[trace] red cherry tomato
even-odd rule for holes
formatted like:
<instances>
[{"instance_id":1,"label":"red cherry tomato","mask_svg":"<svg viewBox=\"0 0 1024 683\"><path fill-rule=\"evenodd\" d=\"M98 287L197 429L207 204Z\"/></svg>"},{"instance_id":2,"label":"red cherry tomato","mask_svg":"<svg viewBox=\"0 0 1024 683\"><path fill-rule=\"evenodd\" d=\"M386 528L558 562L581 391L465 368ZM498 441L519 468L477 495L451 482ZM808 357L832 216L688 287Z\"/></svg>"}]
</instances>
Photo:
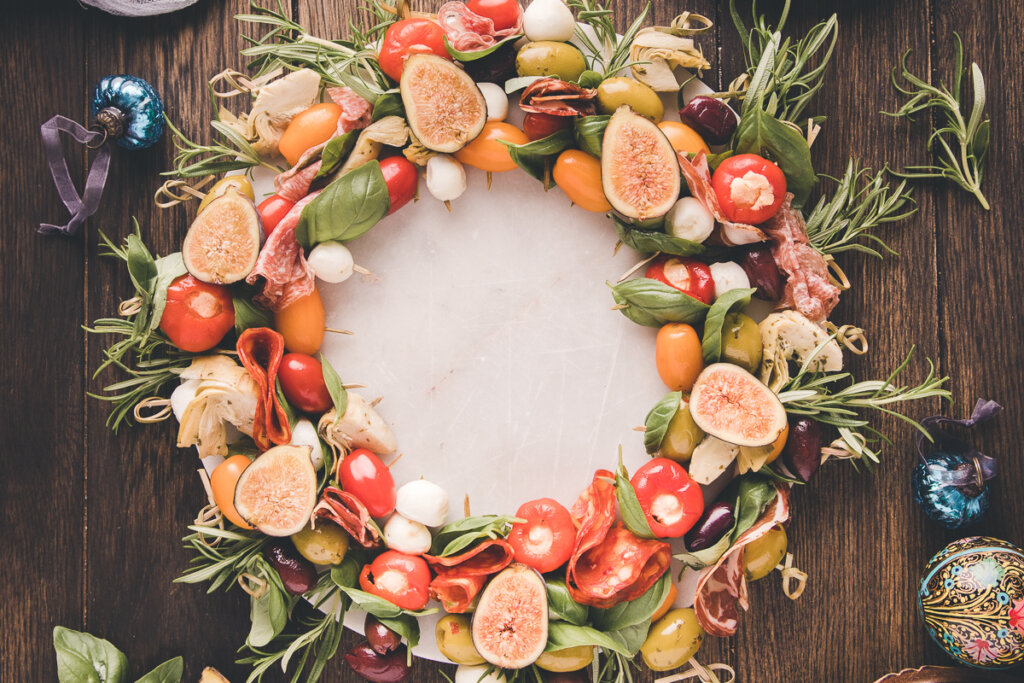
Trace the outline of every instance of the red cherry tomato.
<instances>
[{"instance_id":1,"label":"red cherry tomato","mask_svg":"<svg viewBox=\"0 0 1024 683\"><path fill-rule=\"evenodd\" d=\"M653 533L660 538L674 538L682 536L689 531L702 515L704 507L703 494L698 484L692 480L684 468L677 463L666 458L655 458L638 469L630 480L636 492L637 498Z\"/></svg>"},{"instance_id":2,"label":"red cherry tomato","mask_svg":"<svg viewBox=\"0 0 1024 683\"><path fill-rule=\"evenodd\" d=\"M776 214L784 201L787 186L785 176L777 165L757 155L751 154L742 154L725 159L718 167L712 177L712 185L725 216L730 221L754 224L762 223Z\"/></svg>"},{"instance_id":3,"label":"red cherry tomato","mask_svg":"<svg viewBox=\"0 0 1024 683\"><path fill-rule=\"evenodd\" d=\"M544 498L522 504L515 515L527 522L514 524L507 538L513 549L515 560L531 567L542 573L550 572L560 567L568 561L572 553L575 541L576 530L568 510L554 499Z\"/></svg>"},{"instance_id":4,"label":"red cherry tomato","mask_svg":"<svg viewBox=\"0 0 1024 683\"><path fill-rule=\"evenodd\" d=\"M551 135L560 130L572 128L576 117L566 116L557 116L541 113L531 112L524 115L523 126L523 130L531 141L542 139Z\"/></svg>"},{"instance_id":5,"label":"red cherry tomato","mask_svg":"<svg viewBox=\"0 0 1024 683\"><path fill-rule=\"evenodd\" d=\"M289 212L296 203L279 196L281 195L274 194L261 202L257 208L263 224L265 235L269 237L280 222Z\"/></svg>"},{"instance_id":6,"label":"red cherry tomato","mask_svg":"<svg viewBox=\"0 0 1024 683\"><path fill-rule=\"evenodd\" d=\"M415 197L418 187L418 172L415 166L403 156L394 156L380 160L380 167L388 189L390 201L389 215L397 211Z\"/></svg>"},{"instance_id":7,"label":"red cherry tomato","mask_svg":"<svg viewBox=\"0 0 1024 683\"><path fill-rule=\"evenodd\" d=\"M217 345L234 324L234 310L231 292L227 287L202 282L190 275L183 275L174 280L168 288L166 305L160 320L159 326L173 344L182 350L195 353L208 350Z\"/></svg>"},{"instance_id":8,"label":"red cherry tomato","mask_svg":"<svg viewBox=\"0 0 1024 683\"><path fill-rule=\"evenodd\" d=\"M433 54L451 60L452 58L444 44L444 31L436 22L426 18L417 17L396 21L387 29L378 57L378 61L383 71L394 81L400 81L403 67L407 57L414 54Z\"/></svg>"},{"instance_id":9,"label":"red cherry tomato","mask_svg":"<svg viewBox=\"0 0 1024 683\"><path fill-rule=\"evenodd\" d=\"M468 0L466 4L467 8L476 14L491 19L496 31L507 29L516 26L522 13L522 9L517 0Z\"/></svg>"},{"instance_id":10,"label":"red cherry tomato","mask_svg":"<svg viewBox=\"0 0 1024 683\"><path fill-rule=\"evenodd\" d=\"M358 449L353 451L338 463L337 473L342 489L352 494L362 502L373 517L385 517L393 511L396 503L396 489L393 477L390 471L377 456L367 449Z\"/></svg>"},{"instance_id":11,"label":"red cherry tomato","mask_svg":"<svg viewBox=\"0 0 1024 683\"><path fill-rule=\"evenodd\" d=\"M282 389L289 403L305 413L320 414L326 412L334 405L324 380L322 364L314 357L300 353L288 353L283 356L278 373Z\"/></svg>"},{"instance_id":12,"label":"red cherry tomato","mask_svg":"<svg viewBox=\"0 0 1024 683\"><path fill-rule=\"evenodd\" d=\"M384 599L403 609L410 610L419 610L424 608L429 600L430 569L423 558L388 550L381 554L370 564L364 566L359 579L362 590Z\"/></svg>"},{"instance_id":13,"label":"red cherry tomato","mask_svg":"<svg viewBox=\"0 0 1024 683\"><path fill-rule=\"evenodd\" d=\"M705 303L710 304L714 295L714 283L710 269L707 264L695 259L675 257L661 256L653 261L646 270L645 277L661 282Z\"/></svg>"}]
</instances>

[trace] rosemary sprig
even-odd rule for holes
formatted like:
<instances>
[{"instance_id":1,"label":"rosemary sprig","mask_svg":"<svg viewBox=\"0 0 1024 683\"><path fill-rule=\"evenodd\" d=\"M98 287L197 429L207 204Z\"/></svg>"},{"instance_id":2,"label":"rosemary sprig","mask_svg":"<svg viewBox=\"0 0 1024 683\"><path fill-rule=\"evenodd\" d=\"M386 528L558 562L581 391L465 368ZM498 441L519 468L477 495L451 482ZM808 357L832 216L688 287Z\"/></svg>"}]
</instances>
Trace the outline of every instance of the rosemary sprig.
<instances>
[{"instance_id":1,"label":"rosemary sprig","mask_svg":"<svg viewBox=\"0 0 1024 683\"><path fill-rule=\"evenodd\" d=\"M649 3L620 38L614 24L614 11L596 0L569 0L568 7L577 10L577 19L591 28L597 41L578 24L575 30L575 36L586 52L590 69L600 74L602 80L613 76L637 62L630 61L630 48L637 34L641 29L650 9Z\"/></svg>"},{"instance_id":2,"label":"rosemary sprig","mask_svg":"<svg viewBox=\"0 0 1024 683\"><path fill-rule=\"evenodd\" d=\"M192 533L184 538L185 548L195 552L191 562L192 566L174 582L191 584L211 582L207 592L212 592L222 586L229 588L260 559L264 547L269 540L267 536L257 533L249 533L241 530L225 529L196 525L187 527Z\"/></svg>"},{"instance_id":3,"label":"rosemary sprig","mask_svg":"<svg viewBox=\"0 0 1024 683\"><path fill-rule=\"evenodd\" d=\"M969 69L964 67L963 45L960 36L954 32L954 48L955 66L952 91L941 83L935 86L913 74L906 65L910 50L903 54L900 66L900 75L909 85L903 88L897 80L897 70L894 66L891 73L892 85L902 94L910 98L896 112L882 112L883 114L912 121L915 114L933 108L938 110L944 120L944 125L933 127L926 148L937 157L934 164L908 167L898 175L908 178L947 178L975 196L985 210L989 210L990 206L981 189L984 164L990 141L990 121L984 114L986 98L984 79L978 63L972 62ZM964 81L970 72L972 98L968 100Z\"/></svg>"},{"instance_id":4,"label":"rosemary sprig","mask_svg":"<svg viewBox=\"0 0 1024 683\"><path fill-rule=\"evenodd\" d=\"M894 416L927 435L927 431L915 420L895 410L894 406L905 402L936 397L951 401L951 393L942 386L949 378L936 376L934 365L929 358L929 371L925 379L916 386L907 387L894 384L897 378L909 364L914 352L913 347L902 363L884 380L855 382L850 372L820 374L809 371L810 363L818 355L819 346L780 392L779 399L785 405L787 413L811 417L820 422L837 428L842 441L851 452L875 463L879 462L878 451L873 448L863 433L871 434L871 439L892 443L886 436L872 426L862 413L871 410Z\"/></svg>"},{"instance_id":5,"label":"rosemary sprig","mask_svg":"<svg viewBox=\"0 0 1024 683\"><path fill-rule=\"evenodd\" d=\"M197 178L220 174L236 170L244 170L261 165L275 173L280 173L283 169L262 159L245 138L219 120L211 121L211 125L216 133L213 140L208 144L201 144L191 140L165 116L166 123L173 136L176 153L174 160L174 169L161 174L183 178Z\"/></svg>"},{"instance_id":6,"label":"rosemary sprig","mask_svg":"<svg viewBox=\"0 0 1024 683\"><path fill-rule=\"evenodd\" d=\"M912 190L905 179L894 188L885 182L887 166L874 175L869 168L860 167L858 160L851 159L842 177L835 180L837 184L832 197L822 196L806 219L806 231L812 246L823 254L835 254L847 251L857 251L881 258L882 254L871 243L891 254L896 254L873 230L882 225L902 220L916 212L916 206L907 208L908 203L913 205Z\"/></svg>"},{"instance_id":7,"label":"rosemary sprig","mask_svg":"<svg viewBox=\"0 0 1024 683\"><path fill-rule=\"evenodd\" d=\"M765 112L778 119L801 126L805 124L803 113L812 98L820 89L838 37L838 21L835 14L811 28L805 37L798 41L781 37L788 15L791 0L786 0L776 27L772 28L764 14L758 14L756 0L752 3L753 25L748 29L740 15L734 0L730 0L730 15L742 41L750 84L745 94L741 115L746 113L751 106L761 106ZM815 123L823 121L823 117L816 117Z\"/></svg>"}]
</instances>

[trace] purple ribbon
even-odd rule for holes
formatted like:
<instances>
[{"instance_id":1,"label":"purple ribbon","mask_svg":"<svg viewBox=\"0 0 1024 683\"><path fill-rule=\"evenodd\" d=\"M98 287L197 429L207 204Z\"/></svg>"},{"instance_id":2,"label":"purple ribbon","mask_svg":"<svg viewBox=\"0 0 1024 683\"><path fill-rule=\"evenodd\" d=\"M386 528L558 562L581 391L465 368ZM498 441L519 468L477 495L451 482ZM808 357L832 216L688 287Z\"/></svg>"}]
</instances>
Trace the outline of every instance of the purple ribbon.
<instances>
[{"instance_id":1,"label":"purple ribbon","mask_svg":"<svg viewBox=\"0 0 1024 683\"><path fill-rule=\"evenodd\" d=\"M104 133L89 130L68 118L57 115L40 126L48 165L60 198L71 214L71 220L62 226L40 223L37 233L48 235L59 234L74 235L88 217L96 212L103 192L109 168L110 158L110 146L104 143L99 147L87 176L81 197L71 179L60 141L59 133L64 132L80 143L91 144L104 140Z\"/></svg>"},{"instance_id":2,"label":"purple ribbon","mask_svg":"<svg viewBox=\"0 0 1024 683\"><path fill-rule=\"evenodd\" d=\"M994 400L978 399L970 418L960 420L937 415L925 419L920 423L931 436L936 447L962 455L968 460L968 464L949 471L944 478L946 483L955 486L964 486L974 482L980 486L982 481L988 481L997 475L997 464L995 459L982 453L965 441L950 434L941 428L948 425L970 428L987 421L1002 412L1003 407ZM916 445L919 457L923 462L927 461L923 433L917 432Z\"/></svg>"}]
</instances>

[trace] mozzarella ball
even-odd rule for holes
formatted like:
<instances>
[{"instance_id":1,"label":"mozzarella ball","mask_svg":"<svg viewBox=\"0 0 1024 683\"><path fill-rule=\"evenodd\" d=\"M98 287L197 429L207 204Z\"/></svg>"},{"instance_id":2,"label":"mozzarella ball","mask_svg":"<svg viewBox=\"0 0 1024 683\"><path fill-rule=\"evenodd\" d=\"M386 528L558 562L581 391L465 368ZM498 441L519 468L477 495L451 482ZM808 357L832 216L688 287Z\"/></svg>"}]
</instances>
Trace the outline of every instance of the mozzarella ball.
<instances>
[{"instance_id":1,"label":"mozzarella ball","mask_svg":"<svg viewBox=\"0 0 1024 683\"><path fill-rule=\"evenodd\" d=\"M200 383L200 379L192 379L182 382L172 393L170 399L170 403L173 414L180 424L184 412L188 405L195 397Z\"/></svg>"},{"instance_id":2,"label":"mozzarella ball","mask_svg":"<svg viewBox=\"0 0 1024 683\"><path fill-rule=\"evenodd\" d=\"M714 295L716 299L729 290L741 288L750 288L750 282L746 273L740 265L734 262L720 262L714 263L709 266L715 287Z\"/></svg>"},{"instance_id":3,"label":"mozzarella ball","mask_svg":"<svg viewBox=\"0 0 1024 683\"><path fill-rule=\"evenodd\" d=\"M456 671L454 679L454 683L506 683L506 679L497 672L487 673L491 667L487 665L478 665L474 666L464 665L459 665Z\"/></svg>"},{"instance_id":4,"label":"mozzarella ball","mask_svg":"<svg viewBox=\"0 0 1024 683\"><path fill-rule=\"evenodd\" d=\"M316 277L324 282L333 283L339 283L345 281L353 274L354 262L351 252L342 243L334 241L327 241L319 244L312 249L307 260Z\"/></svg>"},{"instance_id":5,"label":"mozzarella ball","mask_svg":"<svg viewBox=\"0 0 1024 683\"><path fill-rule=\"evenodd\" d=\"M665 223L665 231L675 237L701 243L705 241L713 232L715 225L715 220L712 214L700 201L693 197L684 197L678 200L666 216Z\"/></svg>"},{"instance_id":6,"label":"mozzarella ball","mask_svg":"<svg viewBox=\"0 0 1024 683\"><path fill-rule=\"evenodd\" d=\"M436 484L422 479L409 482L400 487L397 492L395 510L406 519L414 521L429 527L437 527L443 525L447 517L449 509L449 498L445 490Z\"/></svg>"},{"instance_id":7,"label":"mozzarella ball","mask_svg":"<svg viewBox=\"0 0 1024 683\"><path fill-rule=\"evenodd\" d=\"M467 187L466 175L463 165L453 157L448 155L435 155L428 160L426 168L426 186L431 195L440 201L451 201L456 199L464 193Z\"/></svg>"},{"instance_id":8,"label":"mozzarella ball","mask_svg":"<svg viewBox=\"0 0 1024 683\"><path fill-rule=\"evenodd\" d=\"M487 116L487 121L504 121L507 117L509 109L509 100L504 88L494 83L484 82L476 84L483 95L486 102Z\"/></svg>"},{"instance_id":9,"label":"mozzarella ball","mask_svg":"<svg viewBox=\"0 0 1024 683\"><path fill-rule=\"evenodd\" d=\"M523 26L525 35L532 41L546 41L569 42L573 37L576 26L576 22L572 12L562 0L534 0L524 11Z\"/></svg>"},{"instance_id":10,"label":"mozzarella ball","mask_svg":"<svg viewBox=\"0 0 1024 683\"><path fill-rule=\"evenodd\" d=\"M421 523L410 520L396 513L388 519L383 529L383 535L385 544L389 549L412 555L426 554L430 549L432 541L430 530Z\"/></svg>"},{"instance_id":11,"label":"mozzarella ball","mask_svg":"<svg viewBox=\"0 0 1024 683\"><path fill-rule=\"evenodd\" d=\"M298 420L292 430L291 444L298 446L309 446L311 449L310 460L318 471L323 465L324 460L322 446L319 439L316 427L307 419L303 418Z\"/></svg>"}]
</instances>

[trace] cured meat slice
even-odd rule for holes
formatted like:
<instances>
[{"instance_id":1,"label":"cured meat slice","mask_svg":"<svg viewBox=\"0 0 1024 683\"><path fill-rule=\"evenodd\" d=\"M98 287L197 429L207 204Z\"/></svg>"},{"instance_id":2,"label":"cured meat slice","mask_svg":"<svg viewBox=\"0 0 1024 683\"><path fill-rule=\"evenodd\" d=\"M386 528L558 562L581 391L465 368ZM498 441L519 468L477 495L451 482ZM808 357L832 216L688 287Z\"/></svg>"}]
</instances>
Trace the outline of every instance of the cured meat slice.
<instances>
[{"instance_id":1,"label":"cured meat slice","mask_svg":"<svg viewBox=\"0 0 1024 683\"><path fill-rule=\"evenodd\" d=\"M380 545L380 536L379 531L373 522L367 509L355 496L334 486L326 486L322 493L320 500L313 510L311 523L315 526L315 522L319 518L327 519L344 528L355 541L365 548L372 548Z\"/></svg>"},{"instance_id":2,"label":"cured meat slice","mask_svg":"<svg viewBox=\"0 0 1024 683\"><path fill-rule=\"evenodd\" d=\"M437 574L430 584L431 595L442 603L443 608L449 613L463 613L471 607L473 601L486 582L487 577L504 569L512 562L514 553L508 542L503 539L493 539L482 542L471 549L456 555L445 557L427 555L423 557Z\"/></svg>"},{"instance_id":3,"label":"cured meat slice","mask_svg":"<svg viewBox=\"0 0 1024 683\"><path fill-rule=\"evenodd\" d=\"M437 12L437 19L452 47L461 52L477 52L491 47L504 38L522 33L522 12L521 8L515 26L496 31L492 19L477 14L469 9L464 2L453 1L442 5Z\"/></svg>"},{"instance_id":4,"label":"cured meat slice","mask_svg":"<svg viewBox=\"0 0 1024 683\"><path fill-rule=\"evenodd\" d=\"M372 104L359 95L347 86L327 88L327 93L331 100L343 110L339 119L337 132L338 136L349 131L367 127L372 121Z\"/></svg>"},{"instance_id":5,"label":"cured meat slice","mask_svg":"<svg viewBox=\"0 0 1024 683\"><path fill-rule=\"evenodd\" d=\"M727 552L723 554L712 568L703 574L698 582L694 606L698 619L707 633L722 637L734 635L738 625L738 606L745 610L749 607L747 584L743 571L743 551L746 545L768 533L773 528L788 521L790 514L787 488L777 487L777 495L753 526L739 536Z\"/></svg>"},{"instance_id":6,"label":"cured meat slice","mask_svg":"<svg viewBox=\"0 0 1024 683\"><path fill-rule=\"evenodd\" d=\"M245 280L250 284L255 284L260 277L266 278L262 290L255 298L258 303L274 310L278 310L311 293L315 286L314 274L306 261L303 251L295 236L295 231L303 208L320 193L312 193L296 203L267 239L259 255L255 268Z\"/></svg>"},{"instance_id":7,"label":"cured meat slice","mask_svg":"<svg viewBox=\"0 0 1024 683\"><path fill-rule=\"evenodd\" d=\"M520 107L522 111L560 116L587 116L595 113L595 105L593 101L597 95L597 89L589 89L554 78L550 77L535 81L525 88L520 99Z\"/></svg>"},{"instance_id":8,"label":"cured meat slice","mask_svg":"<svg viewBox=\"0 0 1024 683\"><path fill-rule=\"evenodd\" d=\"M735 246L764 241L768 239L764 232L755 226L743 223L734 223L725 218L716 194L711 184L711 173L705 152L699 151L692 161L683 153L677 154L681 170L692 196L702 203L714 217L718 224L717 239L726 246Z\"/></svg>"},{"instance_id":9,"label":"cured meat slice","mask_svg":"<svg viewBox=\"0 0 1024 683\"><path fill-rule=\"evenodd\" d=\"M291 439L291 430L287 415L279 402L276 391L276 382L279 366L284 354L284 340L281 334L269 328L248 328L238 338L236 346L240 362L258 386L259 393L257 399L252 434L256 446L262 451L269 450L271 443L279 445L288 444Z\"/></svg>"}]
</instances>

